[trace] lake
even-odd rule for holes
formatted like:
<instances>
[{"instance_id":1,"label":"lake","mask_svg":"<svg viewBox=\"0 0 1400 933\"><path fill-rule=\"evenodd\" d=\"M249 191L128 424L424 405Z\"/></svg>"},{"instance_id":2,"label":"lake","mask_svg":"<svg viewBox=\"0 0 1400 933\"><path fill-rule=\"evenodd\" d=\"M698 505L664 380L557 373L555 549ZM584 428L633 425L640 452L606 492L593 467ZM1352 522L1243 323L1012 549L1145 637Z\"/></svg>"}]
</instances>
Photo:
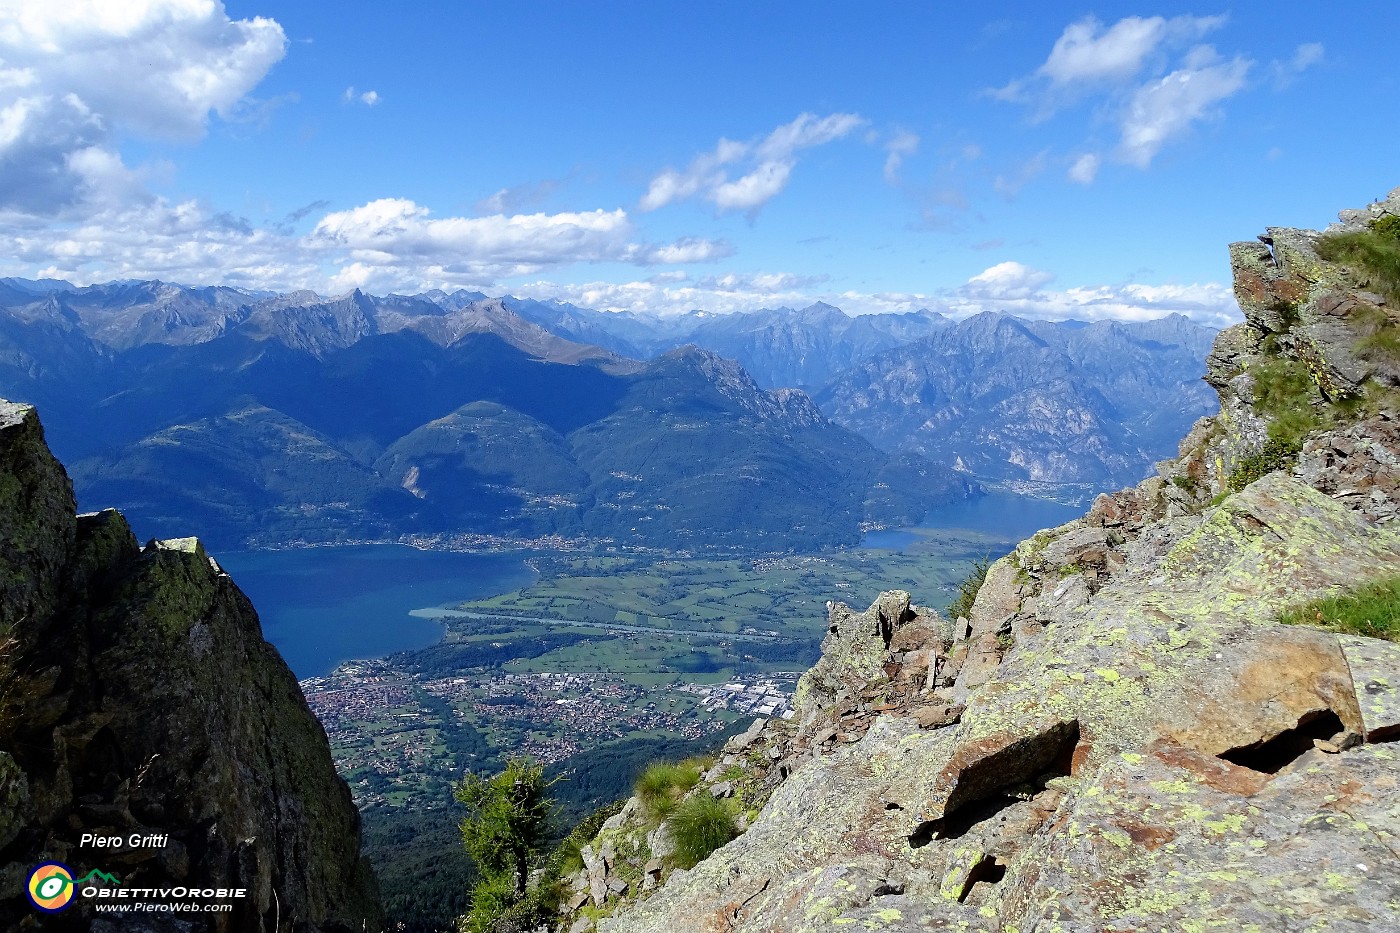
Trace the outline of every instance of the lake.
<instances>
[{"instance_id":1,"label":"lake","mask_svg":"<svg viewBox=\"0 0 1400 933\"><path fill-rule=\"evenodd\" d=\"M265 637L276 646L299 679L326 674L348 659L383 657L396 652L427 647L441 639L444 629L438 620L410 615L410 611L499 594L529 584L536 576L524 562L525 553L471 554L420 550L400 545L360 545L249 552L223 552L214 556L258 609Z\"/></svg>"},{"instance_id":2,"label":"lake","mask_svg":"<svg viewBox=\"0 0 1400 933\"><path fill-rule=\"evenodd\" d=\"M957 529L972 530L999 537L1011 542L1018 542L1042 529L1054 527L1081 516L1087 511L1087 506L1067 506L1056 502L998 491L991 491L982 496L945 505L930 511L916 528L892 529L866 533L861 545L868 548L901 551L941 529Z\"/></svg>"},{"instance_id":3,"label":"lake","mask_svg":"<svg viewBox=\"0 0 1400 933\"><path fill-rule=\"evenodd\" d=\"M434 645L442 637L443 626L435 614L413 612L503 593L530 584L536 575L524 562L529 552L474 554L419 550L401 545L359 545L250 552L225 552L214 555L258 609L265 637L277 647L298 678L326 675L345 659L375 658ZM863 540L864 547L899 551L943 529L973 529L1013 542L1083 514L1086 509L994 491L988 495L935 509L918 528L870 532Z\"/></svg>"}]
</instances>

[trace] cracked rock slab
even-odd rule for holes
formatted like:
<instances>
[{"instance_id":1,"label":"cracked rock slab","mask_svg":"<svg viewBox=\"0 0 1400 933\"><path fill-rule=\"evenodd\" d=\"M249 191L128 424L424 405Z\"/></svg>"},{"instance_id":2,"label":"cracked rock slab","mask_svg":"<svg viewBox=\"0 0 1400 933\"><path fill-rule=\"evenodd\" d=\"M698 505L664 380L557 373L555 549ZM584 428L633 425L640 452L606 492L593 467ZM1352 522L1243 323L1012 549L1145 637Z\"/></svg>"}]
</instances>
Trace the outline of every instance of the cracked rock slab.
<instances>
[{"instance_id":1,"label":"cracked rock slab","mask_svg":"<svg viewBox=\"0 0 1400 933\"><path fill-rule=\"evenodd\" d=\"M1351 674L1367 740L1372 742L1392 740L1400 736L1400 645L1374 639L1340 634L1337 638Z\"/></svg>"}]
</instances>

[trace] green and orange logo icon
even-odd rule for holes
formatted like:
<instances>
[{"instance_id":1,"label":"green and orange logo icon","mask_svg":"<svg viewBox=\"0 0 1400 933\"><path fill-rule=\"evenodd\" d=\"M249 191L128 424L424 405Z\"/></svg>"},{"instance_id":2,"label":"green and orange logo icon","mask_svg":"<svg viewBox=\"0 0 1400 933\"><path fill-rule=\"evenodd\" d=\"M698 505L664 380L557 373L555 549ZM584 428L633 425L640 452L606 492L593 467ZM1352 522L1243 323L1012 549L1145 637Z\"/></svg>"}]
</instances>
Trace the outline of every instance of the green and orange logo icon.
<instances>
[{"instance_id":1,"label":"green and orange logo icon","mask_svg":"<svg viewBox=\"0 0 1400 933\"><path fill-rule=\"evenodd\" d=\"M69 907L78 887L95 881L105 885L122 885L121 881L115 876L97 869L90 870L83 878L74 879L72 870L60 862L44 862L31 871L27 885L27 892L32 904L39 910L51 913L59 912Z\"/></svg>"},{"instance_id":2,"label":"green and orange logo icon","mask_svg":"<svg viewBox=\"0 0 1400 933\"><path fill-rule=\"evenodd\" d=\"M62 911L70 905L74 897L75 889L73 874L70 868L58 862L45 862L37 866L30 874L27 885L27 892L30 900L37 909L51 913Z\"/></svg>"}]
</instances>

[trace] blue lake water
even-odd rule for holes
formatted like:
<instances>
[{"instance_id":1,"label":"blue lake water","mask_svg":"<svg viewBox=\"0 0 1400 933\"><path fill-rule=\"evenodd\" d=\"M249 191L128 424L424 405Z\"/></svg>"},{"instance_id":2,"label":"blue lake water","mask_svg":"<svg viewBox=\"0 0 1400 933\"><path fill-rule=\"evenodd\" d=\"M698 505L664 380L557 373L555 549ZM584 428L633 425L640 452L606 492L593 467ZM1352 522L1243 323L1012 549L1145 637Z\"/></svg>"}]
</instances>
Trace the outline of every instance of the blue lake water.
<instances>
[{"instance_id":1,"label":"blue lake water","mask_svg":"<svg viewBox=\"0 0 1400 933\"><path fill-rule=\"evenodd\" d=\"M536 576L519 554L467 554L418 550L400 545L364 545L343 547L219 553L214 556L257 607L265 637L277 647L298 678L324 675L343 660L376 657L429 646L441 639L444 627L437 621L408 614L413 610L502 593L528 584Z\"/></svg>"},{"instance_id":2,"label":"blue lake water","mask_svg":"<svg viewBox=\"0 0 1400 933\"><path fill-rule=\"evenodd\" d=\"M342 660L382 657L400 651L429 647L443 636L441 621L412 611L499 594L527 585L536 575L524 562L529 553L471 554L419 550L399 545L363 545L343 547L219 553L214 556L256 605L265 635L279 650L299 679L327 674ZM896 529L866 534L863 547L901 551L940 529L973 529L1013 542L1083 514L1084 508L997 492L932 511L917 529Z\"/></svg>"},{"instance_id":3,"label":"blue lake water","mask_svg":"<svg viewBox=\"0 0 1400 933\"><path fill-rule=\"evenodd\" d=\"M928 513L917 529L893 529L867 533L862 542L863 547L898 551L907 548L940 529L957 529L972 530L999 537L1009 542L1018 542L1042 529L1058 526L1087 512L1086 506L1068 506L1051 501L1002 492L992 491L982 496L940 507Z\"/></svg>"}]
</instances>

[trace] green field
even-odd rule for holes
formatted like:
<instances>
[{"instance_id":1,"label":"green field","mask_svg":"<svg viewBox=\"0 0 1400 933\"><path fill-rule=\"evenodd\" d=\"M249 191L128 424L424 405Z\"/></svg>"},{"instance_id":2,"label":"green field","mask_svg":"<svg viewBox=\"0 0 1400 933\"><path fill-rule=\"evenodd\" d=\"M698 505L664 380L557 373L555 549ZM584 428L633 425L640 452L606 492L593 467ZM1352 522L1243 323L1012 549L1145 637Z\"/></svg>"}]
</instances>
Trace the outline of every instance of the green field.
<instances>
[{"instance_id":1,"label":"green field","mask_svg":"<svg viewBox=\"0 0 1400 933\"><path fill-rule=\"evenodd\" d=\"M706 748L757 713L776 694L789 694L799 674L815 662L826 627L828 599L863 609L884 589L907 589L918 603L943 611L976 559L1000 556L1011 545L971 533L939 533L902 552L857 550L746 560L668 560L562 553L534 558L541 576L525 589L456 606L463 615L443 618L447 633L439 645L378 661L357 662L306 685L308 698L328 729L337 763L366 814L367 848L390 900L411 913L412 877L428 862L452 880L449 901L471 874L455 834L451 789L466 769L494 771L507 754L528 753L568 778L558 788L564 823L624 794L649 760L680 757ZM736 683L745 692L726 693Z\"/></svg>"},{"instance_id":2,"label":"green field","mask_svg":"<svg viewBox=\"0 0 1400 933\"><path fill-rule=\"evenodd\" d=\"M928 537L907 553L854 549L820 555L738 560L651 560L635 557L579 557L564 555L537 560L541 578L528 587L490 598L462 603L459 609L549 621L567 620L732 634L755 630L806 639L824 626L827 600L838 600L863 609L884 589L908 589L918 603L942 610L954 595L954 589L976 559L1006 552L1010 544L970 532L948 532Z\"/></svg>"}]
</instances>

